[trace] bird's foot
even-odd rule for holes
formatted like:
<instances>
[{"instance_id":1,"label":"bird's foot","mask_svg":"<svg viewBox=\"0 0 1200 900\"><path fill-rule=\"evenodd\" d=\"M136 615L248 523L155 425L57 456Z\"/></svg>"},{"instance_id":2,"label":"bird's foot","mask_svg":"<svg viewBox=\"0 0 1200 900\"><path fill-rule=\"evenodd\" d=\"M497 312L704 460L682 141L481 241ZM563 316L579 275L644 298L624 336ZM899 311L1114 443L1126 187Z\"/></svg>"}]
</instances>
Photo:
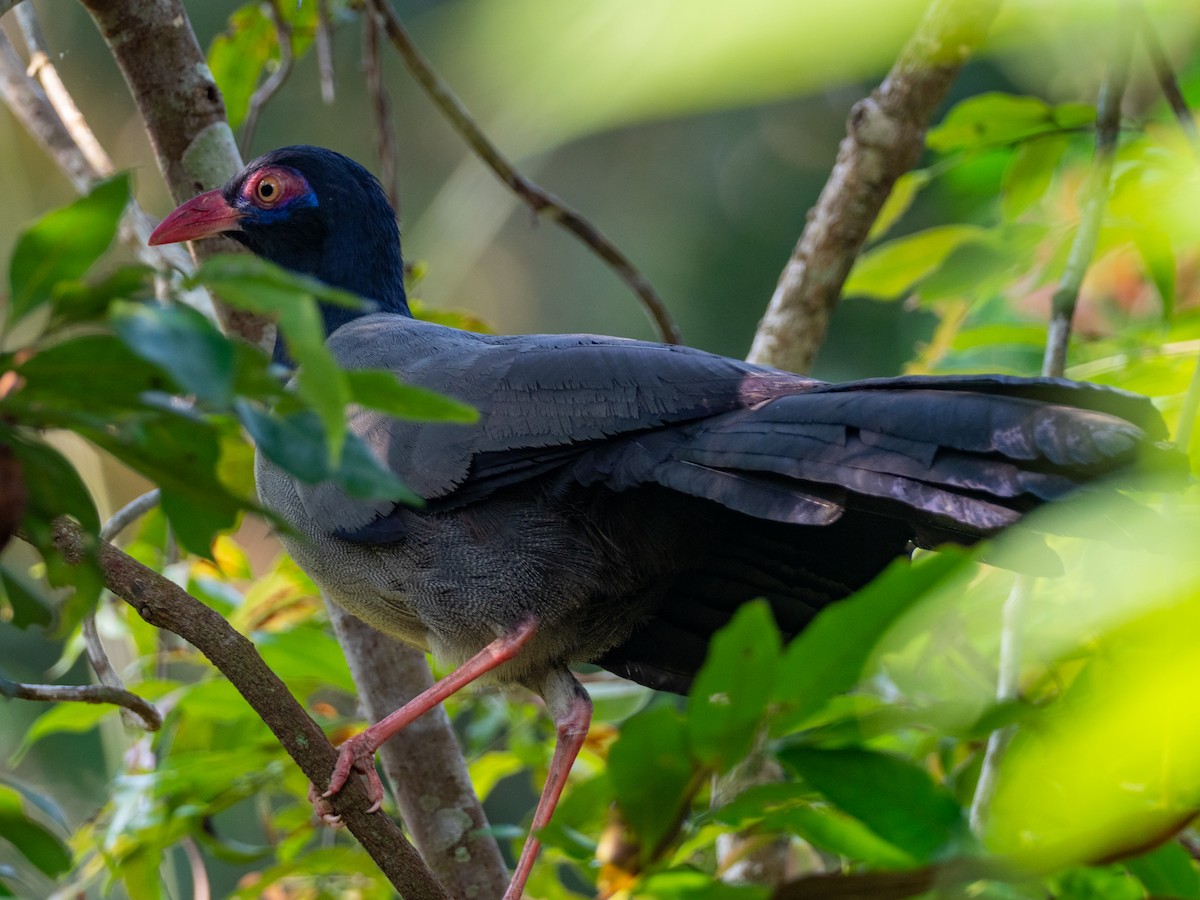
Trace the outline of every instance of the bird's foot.
<instances>
[{"instance_id":1,"label":"bird's foot","mask_svg":"<svg viewBox=\"0 0 1200 900\"><path fill-rule=\"evenodd\" d=\"M328 799L323 796L314 784L310 783L308 787L308 800L312 804L314 812L320 820L330 827L335 828L341 828L345 827L340 815L335 813Z\"/></svg>"},{"instance_id":2,"label":"bird's foot","mask_svg":"<svg viewBox=\"0 0 1200 900\"><path fill-rule=\"evenodd\" d=\"M334 827L341 827L341 817L333 812L329 799L344 787L352 772L357 772L365 778L368 797L371 803L366 812L372 813L380 809L384 798L384 790L374 764L374 754L376 747L367 733L363 732L349 739L340 746L337 761L331 774L328 788L321 794L313 784L309 788L309 798L317 815L324 821Z\"/></svg>"}]
</instances>

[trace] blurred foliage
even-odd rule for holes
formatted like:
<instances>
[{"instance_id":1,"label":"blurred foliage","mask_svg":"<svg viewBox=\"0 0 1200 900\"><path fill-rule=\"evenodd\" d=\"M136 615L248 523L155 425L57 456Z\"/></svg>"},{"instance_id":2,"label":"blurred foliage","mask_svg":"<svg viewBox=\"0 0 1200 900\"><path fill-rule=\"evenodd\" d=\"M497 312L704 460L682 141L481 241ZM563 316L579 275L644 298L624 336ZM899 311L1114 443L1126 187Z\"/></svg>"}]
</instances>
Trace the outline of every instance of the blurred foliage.
<instances>
[{"instance_id":1,"label":"blurred foliage","mask_svg":"<svg viewBox=\"0 0 1200 900\"><path fill-rule=\"evenodd\" d=\"M979 560L1032 553L1041 536L1015 532L982 551L922 554L821 615L801 637L784 647L764 605L749 604L718 637L687 701L598 677L588 681L597 716L528 888L537 898L593 897L597 886L644 898L764 898L764 889L718 882L720 837L790 835L795 870L876 876L879 889L989 898L1200 898L1196 835L1185 827L1200 806L1200 760L1193 712L1200 577L1196 488L1153 515L1131 519L1130 508L1078 501L1038 515L1036 532L1107 531L1106 541L1051 540L1068 574L1036 581L1020 631L1023 658L1020 699L995 702L1000 609L1015 576ZM231 531L254 506L247 431L265 454L306 480L336 479L356 492L402 496L404 489L344 432L344 406L352 402L418 418L460 419L470 412L375 373L341 373L325 353L313 301L358 302L244 257L213 260L196 277L236 306L275 315L304 374L289 391L265 355L226 339L198 312L152 300L152 272L106 256L130 189L122 176L24 229L12 254L0 363L0 442L11 449L28 491L22 527L42 555L36 563L10 556L0 574L0 630L54 638L60 676L80 653L79 620L91 608L129 687L166 711L164 729L151 736L125 730L112 707L56 704L25 729L9 765L23 773L46 748L103 736L100 800L82 816L64 812L58 781L6 774L0 797L0 896L185 896L199 864L228 897L391 897L391 889L352 840L315 828L301 776L246 703L202 656L104 596L95 566L69 569L50 544L49 522L65 513L96 535L101 521L90 485L44 431L69 429L163 488L163 507L140 519L123 548L228 617L338 741L360 727L351 679L312 583L286 558L254 563ZM629 2L575 8L543 0L446 4L428 17L508 151L524 154L629 123L765 102L858 79L888 64L923 4L857 0L848 4ZM910 364L915 371L1038 371L1048 302L1078 222L1078 201L1093 143L1091 105L967 87L930 133L927 158L897 185L846 292L924 310L937 326ZM1161 105L1125 122L1099 253L1085 286L1070 374L1156 396L1174 429L1199 354L1195 157ZM447 704L499 837L515 848L549 760L553 729L536 709L499 696L473 694ZM1040 95L1045 59L1101 59L1078 34L1111 22L1085 3L1040 4L1007 3L995 43ZM239 7L208 51L236 127L258 82L279 62L278 37L260 3ZM998 727L1013 732L980 835L967 826L987 738ZM751 753L779 761L784 775L714 805L712 782ZM298 58L312 47L316 4L281 4ZM1183 34L1196 13L1165 2L1151 9ZM336 24L357 22L353 4L333 3ZM813 35L812 54L797 56L794 34ZM1030 29L1043 37L1037 54L1020 51Z\"/></svg>"}]
</instances>

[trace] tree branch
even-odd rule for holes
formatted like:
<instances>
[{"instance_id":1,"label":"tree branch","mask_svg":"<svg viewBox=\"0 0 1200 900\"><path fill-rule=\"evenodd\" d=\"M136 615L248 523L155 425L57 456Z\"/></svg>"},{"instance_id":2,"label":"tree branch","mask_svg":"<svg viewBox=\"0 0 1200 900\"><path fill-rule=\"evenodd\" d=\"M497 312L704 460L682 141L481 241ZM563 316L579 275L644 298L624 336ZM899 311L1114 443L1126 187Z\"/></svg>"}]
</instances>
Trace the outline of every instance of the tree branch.
<instances>
[{"instance_id":1,"label":"tree branch","mask_svg":"<svg viewBox=\"0 0 1200 900\"><path fill-rule=\"evenodd\" d=\"M135 694L125 690L105 685L77 685L35 684L19 683L0 677L0 696L44 702L79 702L97 704L112 704L136 714L150 731L157 731L162 726L162 716L154 704Z\"/></svg>"},{"instance_id":2,"label":"tree branch","mask_svg":"<svg viewBox=\"0 0 1200 900\"><path fill-rule=\"evenodd\" d=\"M524 202L537 214L550 218L578 238L610 266L638 297L658 331L662 340L671 343L682 343L682 337L668 311L648 280L622 252L588 220L561 200L526 178L491 142L474 121L465 107L420 52L386 0L368 0L384 30L412 75L454 128L487 166Z\"/></svg>"},{"instance_id":3,"label":"tree branch","mask_svg":"<svg viewBox=\"0 0 1200 900\"><path fill-rule=\"evenodd\" d=\"M124 75L154 149L159 166L175 202L183 202L201 191L216 188L241 168L241 160L226 119L224 105L180 0L82 0ZM218 316L225 330L270 351L274 344L274 328L266 318L216 304ZM232 241L221 239L192 244L192 252L199 258L240 249Z\"/></svg>"},{"instance_id":4,"label":"tree branch","mask_svg":"<svg viewBox=\"0 0 1200 900\"><path fill-rule=\"evenodd\" d=\"M235 631L219 613L196 600L174 583L106 542L100 541L98 553L108 589L128 603L148 624L173 632L200 650L230 681L273 732L286 751L314 784L327 784L338 755L322 731L263 660L250 640ZM382 812L366 813L370 803L361 781L353 778L330 802L338 815L402 896L448 899L448 895L389 817ZM72 565L83 561L87 538L78 526L62 518L54 526L55 545Z\"/></svg>"},{"instance_id":5,"label":"tree branch","mask_svg":"<svg viewBox=\"0 0 1200 900\"><path fill-rule=\"evenodd\" d=\"M981 44L999 6L999 0L935 0L882 84L850 111L847 136L840 145L835 166L784 269L754 339L748 360L797 372L808 372L822 343L846 277L896 179L914 165L923 150L925 128L971 53Z\"/></svg>"}]
</instances>

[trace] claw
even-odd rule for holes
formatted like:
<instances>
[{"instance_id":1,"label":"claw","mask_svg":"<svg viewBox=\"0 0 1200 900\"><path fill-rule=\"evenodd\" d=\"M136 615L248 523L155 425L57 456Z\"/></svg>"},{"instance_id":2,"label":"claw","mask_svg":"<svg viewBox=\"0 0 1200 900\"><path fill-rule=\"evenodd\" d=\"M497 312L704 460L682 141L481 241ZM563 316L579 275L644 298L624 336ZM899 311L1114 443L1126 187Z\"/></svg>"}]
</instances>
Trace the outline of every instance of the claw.
<instances>
[{"instance_id":1,"label":"claw","mask_svg":"<svg viewBox=\"0 0 1200 900\"><path fill-rule=\"evenodd\" d=\"M363 732L349 739L340 746L337 761L331 775L328 788L321 794L313 784L309 785L309 800L313 805L315 814L332 827L342 827L341 817L333 813L329 798L340 792L353 772L357 772L365 778L368 797L371 803L366 812L372 813L381 809L384 797L384 789L374 765L374 748L367 733Z\"/></svg>"}]
</instances>

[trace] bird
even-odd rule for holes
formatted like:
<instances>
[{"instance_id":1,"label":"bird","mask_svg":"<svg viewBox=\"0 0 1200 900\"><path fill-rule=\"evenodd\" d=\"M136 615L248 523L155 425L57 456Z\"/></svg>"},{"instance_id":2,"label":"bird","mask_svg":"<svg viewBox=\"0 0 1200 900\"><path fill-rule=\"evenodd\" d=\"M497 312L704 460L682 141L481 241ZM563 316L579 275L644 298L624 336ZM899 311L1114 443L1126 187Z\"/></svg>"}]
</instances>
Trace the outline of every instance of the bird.
<instances>
[{"instance_id":1,"label":"bird","mask_svg":"<svg viewBox=\"0 0 1200 900\"><path fill-rule=\"evenodd\" d=\"M348 427L424 504L357 499L330 483L307 484L258 453L255 472L261 503L288 524L281 537L288 552L329 597L368 624L458 667L425 693L342 745L326 798L358 770L366 779L375 808L383 798L372 755L386 739L450 694L479 678L525 687L542 697L556 725L557 741L544 789L505 898L519 900L539 849L537 832L548 823L591 722L591 702L571 668L587 662L651 688L685 694L704 660L709 640L746 601L765 597L784 635L797 635L822 609L861 589L895 559L946 543L971 544L998 533L1032 510L1129 468L1148 454L1167 452L1167 427L1149 399L1120 390L1067 380L1000 375L900 376L831 383L682 346L587 334L489 335L419 320L409 311L397 217L378 181L358 162L329 149L297 144L260 155L224 185L179 205L151 234L152 245L227 235L260 257L367 299L370 308L321 305L328 349L344 369L379 368L477 408L474 423L415 422L361 407L348 409ZM281 338L274 358L289 359Z\"/></svg>"}]
</instances>

